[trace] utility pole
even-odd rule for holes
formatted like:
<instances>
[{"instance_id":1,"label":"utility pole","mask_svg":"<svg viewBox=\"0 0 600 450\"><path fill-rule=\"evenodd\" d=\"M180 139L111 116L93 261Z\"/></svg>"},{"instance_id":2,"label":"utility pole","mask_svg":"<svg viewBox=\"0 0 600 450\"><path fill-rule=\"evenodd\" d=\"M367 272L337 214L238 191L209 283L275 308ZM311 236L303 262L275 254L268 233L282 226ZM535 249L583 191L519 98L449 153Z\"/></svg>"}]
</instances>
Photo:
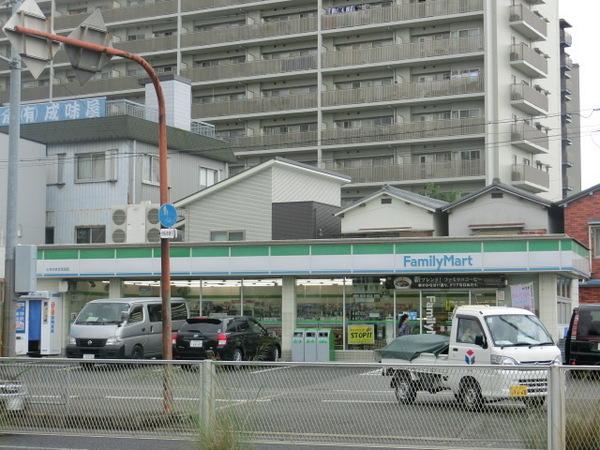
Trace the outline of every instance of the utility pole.
<instances>
[{"instance_id":1,"label":"utility pole","mask_svg":"<svg viewBox=\"0 0 600 450\"><path fill-rule=\"evenodd\" d=\"M4 300L2 322L2 356L14 356L15 350L15 256L17 221L17 196L18 174L18 160L20 136L21 73L19 52L11 45L10 76L10 89L9 100L10 104L9 123L9 148L7 174L7 200L5 238L5 273ZM12 6L13 15L17 11L20 5L20 0L14 0Z\"/></svg>"}]
</instances>

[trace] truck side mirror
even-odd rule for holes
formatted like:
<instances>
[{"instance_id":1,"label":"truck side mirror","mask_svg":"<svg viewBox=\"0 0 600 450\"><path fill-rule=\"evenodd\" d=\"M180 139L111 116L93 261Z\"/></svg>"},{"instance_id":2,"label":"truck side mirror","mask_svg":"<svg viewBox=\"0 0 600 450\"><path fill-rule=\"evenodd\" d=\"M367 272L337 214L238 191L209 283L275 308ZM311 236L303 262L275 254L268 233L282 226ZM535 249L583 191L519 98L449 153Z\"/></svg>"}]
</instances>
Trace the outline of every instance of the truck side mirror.
<instances>
[{"instance_id":1,"label":"truck side mirror","mask_svg":"<svg viewBox=\"0 0 600 450\"><path fill-rule=\"evenodd\" d=\"M483 348L487 348L487 347L484 336L480 335L477 335L475 338L474 344Z\"/></svg>"},{"instance_id":2,"label":"truck side mirror","mask_svg":"<svg viewBox=\"0 0 600 450\"><path fill-rule=\"evenodd\" d=\"M129 317L129 313L126 311L121 311L120 320L121 318L121 323L123 323L127 321Z\"/></svg>"}]
</instances>

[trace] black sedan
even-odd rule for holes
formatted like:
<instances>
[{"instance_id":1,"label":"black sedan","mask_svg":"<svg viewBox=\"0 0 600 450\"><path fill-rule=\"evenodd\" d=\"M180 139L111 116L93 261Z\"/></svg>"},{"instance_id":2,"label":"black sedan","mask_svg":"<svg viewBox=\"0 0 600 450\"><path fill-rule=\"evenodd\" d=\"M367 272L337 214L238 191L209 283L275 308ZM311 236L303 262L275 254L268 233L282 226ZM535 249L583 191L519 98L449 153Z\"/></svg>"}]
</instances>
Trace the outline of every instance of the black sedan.
<instances>
[{"instance_id":1,"label":"black sedan","mask_svg":"<svg viewBox=\"0 0 600 450\"><path fill-rule=\"evenodd\" d=\"M257 321L250 317L240 316L226 316L224 317L207 317L189 318L173 338L173 358L177 360L188 360L215 359L233 361L278 361L281 351L279 340L260 325Z\"/></svg>"}]
</instances>

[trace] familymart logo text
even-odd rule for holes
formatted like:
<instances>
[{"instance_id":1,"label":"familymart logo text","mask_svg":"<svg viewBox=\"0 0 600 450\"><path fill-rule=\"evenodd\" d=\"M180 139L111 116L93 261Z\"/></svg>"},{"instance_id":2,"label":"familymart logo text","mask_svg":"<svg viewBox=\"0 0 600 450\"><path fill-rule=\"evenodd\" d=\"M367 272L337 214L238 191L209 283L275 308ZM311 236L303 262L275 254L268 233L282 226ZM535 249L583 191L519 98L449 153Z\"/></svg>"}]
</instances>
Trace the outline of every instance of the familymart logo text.
<instances>
[{"instance_id":1,"label":"familymart logo text","mask_svg":"<svg viewBox=\"0 0 600 450\"><path fill-rule=\"evenodd\" d=\"M416 257L411 255L405 255L403 258L403 264L405 268L426 268L440 270L447 268L466 268L474 266L473 256L446 255L440 256L432 255Z\"/></svg>"}]
</instances>

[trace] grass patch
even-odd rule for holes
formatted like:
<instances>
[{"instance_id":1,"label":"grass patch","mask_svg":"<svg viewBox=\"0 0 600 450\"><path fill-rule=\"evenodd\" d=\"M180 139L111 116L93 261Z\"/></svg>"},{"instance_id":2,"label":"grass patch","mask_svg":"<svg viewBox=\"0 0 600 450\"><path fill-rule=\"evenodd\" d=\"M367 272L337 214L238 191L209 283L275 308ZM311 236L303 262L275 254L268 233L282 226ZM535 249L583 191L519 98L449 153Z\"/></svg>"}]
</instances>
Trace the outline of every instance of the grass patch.
<instances>
[{"instance_id":1,"label":"grass patch","mask_svg":"<svg viewBox=\"0 0 600 450\"><path fill-rule=\"evenodd\" d=\"M239 415L232 411L227 411L219 410L214 412L214 417L210 420L208 424L199 424L197 441L199 450L250 450L252 447L247 443L242 440L243 419L240 418Z\"/></svg>"},{"instance_id":2,"label":"grass patch","mask_svg":"<svg viewBox=\"0 0 600 450\"><path fill-rule=\"evenodd\" d=\"M600 402L584 402L577 405L567 405L566 438L566 450L596 450L600 449Z\"/></svg>"}]
</instances>

